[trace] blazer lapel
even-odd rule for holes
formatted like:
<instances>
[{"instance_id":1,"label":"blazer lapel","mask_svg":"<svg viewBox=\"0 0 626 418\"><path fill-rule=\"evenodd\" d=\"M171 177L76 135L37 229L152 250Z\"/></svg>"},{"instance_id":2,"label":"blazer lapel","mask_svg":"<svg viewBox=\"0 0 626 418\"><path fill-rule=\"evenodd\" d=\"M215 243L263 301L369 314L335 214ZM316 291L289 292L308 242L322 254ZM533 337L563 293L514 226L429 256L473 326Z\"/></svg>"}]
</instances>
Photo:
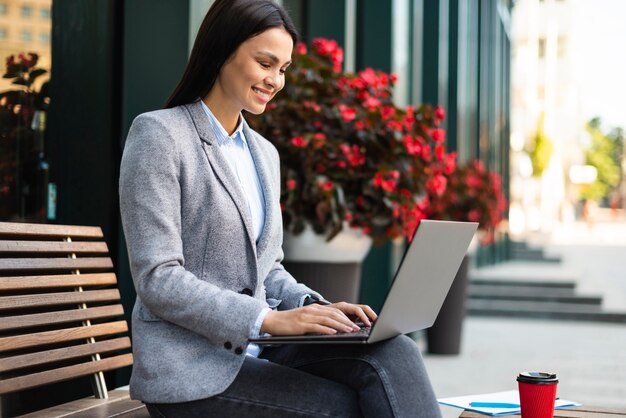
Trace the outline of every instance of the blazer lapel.
<instances>
[{"instance_id":1,"label":"blazer lapel","mask_svg":"<svg viewBox=\"0 0 626 418\"><path fill-rule=\"evenodd\" d=\"M243 131L255 165L264 196L265 208L265 222L257 246L257 253L261 255L267 247L270 234L269 232L273 229L275 222L277 222L276 207L279 197L273 183L271 166L269 167L270 160L264 153L255 134L249 127L244 119Z\"/></svg>"},{"instance_id":2,"label":"blazer lapel","mask_svg":"<svg viewBox=\"0 0 626 418\"><path fill-rule=\"evenodd\" d=\"M207 115L203 109L200 100L185 106L190 114L199 136L203 143L203 147L212 168L218 178L230 195L238 210L246 229L249 239L253 245L255 241L253 232L252 221L247 202L242 189L237 182L235 174L219 149L219 146L214 134Z\"/></svg>"}]
</instances>

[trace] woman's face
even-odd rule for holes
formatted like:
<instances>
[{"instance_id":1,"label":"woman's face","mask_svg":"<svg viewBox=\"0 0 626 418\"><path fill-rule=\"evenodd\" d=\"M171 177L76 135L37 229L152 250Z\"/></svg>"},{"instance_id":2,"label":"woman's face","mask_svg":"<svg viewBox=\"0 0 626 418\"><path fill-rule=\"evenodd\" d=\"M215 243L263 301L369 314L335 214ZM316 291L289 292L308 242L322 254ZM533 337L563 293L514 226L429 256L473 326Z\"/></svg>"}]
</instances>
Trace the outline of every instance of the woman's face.
<instances>
[{"instance_id":1,"label":"woman's face","mask_svg":"<svg viewBox=\"0 0 626 418\"><path fill-rule=\"evenodd\" d=\"M242 109L254 114L261 114L265 109L266 105L285 85L284 72L290 63L293 46L293 40L289 33L282 27L275 27L267 30L243 42L223 66L216 81L216 85L221 91L221 102L231 110L239 113Z\"/></svg>"}]
</instances>

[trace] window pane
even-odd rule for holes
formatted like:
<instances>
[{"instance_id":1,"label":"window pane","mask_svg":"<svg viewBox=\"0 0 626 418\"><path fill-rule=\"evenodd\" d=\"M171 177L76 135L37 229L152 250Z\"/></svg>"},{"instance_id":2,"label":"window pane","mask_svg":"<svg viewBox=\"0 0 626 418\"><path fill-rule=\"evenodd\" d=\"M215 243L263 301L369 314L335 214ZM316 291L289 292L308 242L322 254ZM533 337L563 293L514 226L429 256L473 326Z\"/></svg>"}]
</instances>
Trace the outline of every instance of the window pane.
<instances>
[{"instance_id":1,"label":"window pane","mask_svg":"<svg viewBox=\"0 0 626 418\"><path fill-rule=\"evenodd\" d=\"M0 101L0 221L46 222L47 218L48 185L48 167L46 149L46 113L50 100L47 96L47 88L46 84L49 79L51 60L50 48L51 24L50 13L52 0L38 0L36 4L31 0L0 0L0 59L3 66L2 75L6 74L6 78L0 76L0 93L6 93ZM8 62L26 67L27 76L20 79L17 72L4 65ZM34 74L32 81L28 75ZM12 84L18 80L22 84Z\"/></svg>"},{"instance_id":2,"label":"window pane","mask_svg":"<svg viewBox=\"0 0 626 418\"><path fill-rule=\"evenodd\" d=\"M25 30L27 29L20 31L20 40L24 42L30 42L32 39L32 32L29 30Z\"/></svg>"}]
</instances>

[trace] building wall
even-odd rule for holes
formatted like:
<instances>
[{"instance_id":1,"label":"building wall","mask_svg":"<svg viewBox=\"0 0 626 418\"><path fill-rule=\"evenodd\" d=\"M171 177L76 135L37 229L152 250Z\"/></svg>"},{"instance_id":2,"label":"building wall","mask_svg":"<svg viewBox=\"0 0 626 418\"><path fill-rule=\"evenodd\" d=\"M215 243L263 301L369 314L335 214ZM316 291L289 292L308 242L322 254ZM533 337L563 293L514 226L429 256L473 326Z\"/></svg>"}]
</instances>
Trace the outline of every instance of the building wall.
<instances>
[{"instance_id":1,"label":"building wall","mask_svg":"<svg viewBox=\"0 0 626 418\"><path fill-rule=\"evenodd\" d=\"M511 228L514 233L522 235L531 231L550 231L552 225L565 217L573 217L573 207L563 203L568 194L568 183L565 174L571 165L584 163L584 156L580 139L585 122L579 98L580 94L581 76L578 49L585 29L584 17L578 12L578 0L519 0L513 12L515 24L513 28L512 138L514 145L512 156L512 211ZM532 148L532 142L542 118L545 133L554 146L553 157L542 177L533 177L529 175L527 151Z\"/></svg>"}]
</instances>

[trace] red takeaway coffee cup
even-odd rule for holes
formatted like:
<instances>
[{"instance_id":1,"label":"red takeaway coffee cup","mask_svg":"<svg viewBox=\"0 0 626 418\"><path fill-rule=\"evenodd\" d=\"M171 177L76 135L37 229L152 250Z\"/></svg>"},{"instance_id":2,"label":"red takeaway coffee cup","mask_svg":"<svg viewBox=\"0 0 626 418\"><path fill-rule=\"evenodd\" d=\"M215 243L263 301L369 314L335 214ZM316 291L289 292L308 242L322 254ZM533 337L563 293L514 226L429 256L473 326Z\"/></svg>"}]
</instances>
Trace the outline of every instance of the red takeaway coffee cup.
<instances>
[{"instance_id":1,"label":"red takeaway coffee cup","mask_svg":"<svg viewBox=\"0 0 626 418\"><path fill-rule=\"evenodd\" d=\"M557 387L558 380L556 374L545 372L521 372L517 377L520 398L521 414L523 418L553 418Z\"/></svg>"}]
</instances>

